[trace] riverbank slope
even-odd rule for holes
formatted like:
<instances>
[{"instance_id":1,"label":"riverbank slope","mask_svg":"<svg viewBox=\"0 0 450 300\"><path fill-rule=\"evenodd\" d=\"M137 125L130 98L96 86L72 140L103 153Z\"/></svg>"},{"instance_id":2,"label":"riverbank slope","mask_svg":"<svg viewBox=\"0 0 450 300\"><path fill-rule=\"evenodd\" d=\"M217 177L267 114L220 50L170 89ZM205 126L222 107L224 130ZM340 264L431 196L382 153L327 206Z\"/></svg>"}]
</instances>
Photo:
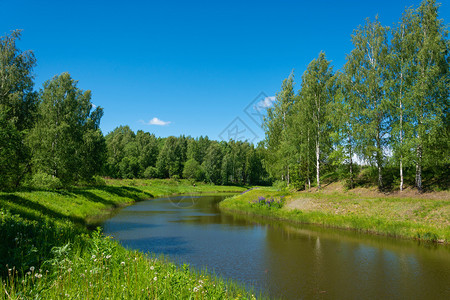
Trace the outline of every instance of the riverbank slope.
<instances>
[{"instance_id":1,"label":"riverbank slope","mask_svg":"<svg viewBox=\"0 0 450 300\"><path fill-rule=\"evenodd\" d=\"M349 191L343 190L339 184L334 184L320 191L302 192L286 192L278 191L273 188L264 188L254 189L240 195L227 199L220 204L221 209L234 213L258 215L293 222L315 224L331 227L356 230L375 234L379 234L402 238L409 238L449 244L450 240L450 195L449 191L418 194L411 190L403 193L382 194L373 189L361 188ZM282 204L278 204L281 200Z\"/></svg>"},{"instance_id":2,"label":"riverbank slope","mask_svg":"<svg viewBox=\"0 0 450 300\"><path fill-rule=\"evenodd\" d=\"M116 242L96 231L87 230L89 225L95 223L98 217L115 208L133 203L137 201L165 195L188 193L235 192L244 191L244 187L231 187L202 184L193 185L189 181L161 180L107 180L107 185L95 187L77 187L66 190L26 190L0 194L0 272L2 287L0 291L0 299L29 299L33 298L56 299L64 298L79 299L99 298L104 299L177 298L187 298L204 297L222 299L248 297L245 289L231 282L227 282L203 271L192 270L187 266L177 266L164 258L125 249Z\"/></svg>"}]
</instances>

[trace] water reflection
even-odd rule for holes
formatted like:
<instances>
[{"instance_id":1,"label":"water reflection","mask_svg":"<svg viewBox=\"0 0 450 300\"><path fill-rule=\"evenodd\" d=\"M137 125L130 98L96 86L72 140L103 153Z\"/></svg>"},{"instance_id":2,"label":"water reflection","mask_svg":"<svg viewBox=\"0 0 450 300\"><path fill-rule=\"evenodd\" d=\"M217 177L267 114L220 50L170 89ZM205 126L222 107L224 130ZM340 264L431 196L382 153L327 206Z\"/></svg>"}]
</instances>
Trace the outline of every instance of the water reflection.
<instances>
[{"instance_id":1,"label":"water reflection","mask_svg":"<svg viewBox=\"0 0 450 300\"><path fill-rule=\"evenodd\" d=\"M333 299L392 299L450 299L450 248L434 245L422 246L415 242L361 234L355 232L300 225L285 224L260 218L237 216L220 212L216 205L224 196L194 197L177 198L177 203L186 201L186 205L175 206L173 199L165 198L144 201L123 209L119 213L104 224L105 232L113 235L125 245L133 248L167 254L176 260L189 263L198 268L206 267L225 277L232 278L257 287L273 296L294 299L328 298Z\"/></svg>"}]
</instances>

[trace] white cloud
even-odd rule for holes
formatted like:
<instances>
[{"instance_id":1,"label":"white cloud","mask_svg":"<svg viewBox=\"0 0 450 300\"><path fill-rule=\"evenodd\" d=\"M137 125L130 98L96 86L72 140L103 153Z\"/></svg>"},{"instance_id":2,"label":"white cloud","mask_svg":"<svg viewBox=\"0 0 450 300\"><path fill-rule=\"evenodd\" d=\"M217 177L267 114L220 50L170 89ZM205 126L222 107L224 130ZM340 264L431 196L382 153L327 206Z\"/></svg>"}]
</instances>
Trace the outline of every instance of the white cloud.
<instances>
[{"instance_id":1,"label":"white cloud","mask_svg":"<svg viewBox=\"0 0 450 300\"><path fill-rule=\"evenodd\" d=\"M271 97L266 97L262 100L257 103L255 108L259 111L271 107L276 100L276 97L274 96L269 96Z\"/></svg>"},{"instance_id":2,"label":"white cloud","mask_svg":"<svg viewBox=\"0 0 450 300\"><path fill-rule=\"evenodd\" d=\"M147 122L140 120L141 123L145 125L150 125L165 126L170 124L172 122L168 121L164 121L159 119L160 118L155 117L154 118Z\"/></svg>"}]
</instances>

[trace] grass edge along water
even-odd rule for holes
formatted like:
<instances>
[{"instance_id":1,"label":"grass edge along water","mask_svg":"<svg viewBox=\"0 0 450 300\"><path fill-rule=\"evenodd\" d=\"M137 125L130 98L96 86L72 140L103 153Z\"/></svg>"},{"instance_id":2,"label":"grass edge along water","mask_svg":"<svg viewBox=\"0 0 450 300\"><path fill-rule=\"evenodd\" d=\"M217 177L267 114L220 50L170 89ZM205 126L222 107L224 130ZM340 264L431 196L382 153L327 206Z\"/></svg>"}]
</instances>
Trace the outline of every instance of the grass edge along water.
<instances>
[{"instance_id":1,"label":"grass edge along water","mask_svg":"<svg viewBox=\"0 0 450 300\"><path fill-rule=\"evenodd\" d=\"M171 299L256 299L255 295L242 285L231 280L223 279L205 270L195 270L186 265L177 265L162 256L126 249L117 242L102 234L99 230L91 231L87 229L88 219L109 209L130 204L136 201L176 193L233 192L244 191L245 187L227 187L208 185L193 186L187 182L160 182L136 180L132 182L112 181L103 187L74 188L70 190L40 191L23 191L11 193L0 193L0 235L2 242L1 251L1 282L0 299L90 299L94 298L111 299L146 299L150 298ZM261 294L257 298L264 298Z\"/></svg>"},{"instance_id":2,"label":"grass edge along water","mask_svg":"<svg viewBox=\"0 0 450 300\"><path fill-rule=\"evenodd\" d=\"M312 193L280 191L270 187L253 189L222 201L218 206L223 210L232 213L253 215L291 222L319 225L329 227L354 230L374 234L446 244L450 243L450 230L448 214L450 210L450 203L449 199L443 200L385 197L362 197L358 195ZM282 201L282 205L267 205L267 199L280 199L275 201ZM298 202L304 205L294 205Z\"/></svg>"}]
</instances>

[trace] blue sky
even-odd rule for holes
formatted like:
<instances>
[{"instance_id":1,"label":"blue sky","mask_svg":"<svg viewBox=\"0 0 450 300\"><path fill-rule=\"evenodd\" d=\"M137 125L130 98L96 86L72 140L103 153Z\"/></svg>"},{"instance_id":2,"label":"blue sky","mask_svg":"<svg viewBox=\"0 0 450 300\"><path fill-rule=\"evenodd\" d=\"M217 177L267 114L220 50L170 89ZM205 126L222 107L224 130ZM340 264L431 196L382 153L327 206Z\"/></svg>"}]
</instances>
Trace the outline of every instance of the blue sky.
<instances>
[{"instance_id":1,"label":"blue sky","mask_svg":"<svg viewBox=\"0 0 450 300\"><path fill-rule=\"evenodd\" d=\"M0 34L4 35L14 29L24 29L19 47L23 50L32 49L39 63L35 69L37 90L43 82L62 72L69 72L79 83L79 88L92 90L92 102L103 107L105 113L100 126L105 134L120 125L128 125L135 131L140 129L154 133L158 136L181 135L201 136L206 135L213 139L233 137L230 133L238 131L238 136L255 141L262 139L263 134L254 115L245 113L266 96L274 96L284 80L294 68L298 84L309 62L323 50L337 70L345 63L345 56L352 50L351 33L368 17L372 18L378 14L382 23L389 26L398 22L405 7L420 4L419 0L363 1L283 1L85 1L0 1ZM450 4L443 1L439 16L448 23L450 15Z\"/></svg>"}]
</instances>

